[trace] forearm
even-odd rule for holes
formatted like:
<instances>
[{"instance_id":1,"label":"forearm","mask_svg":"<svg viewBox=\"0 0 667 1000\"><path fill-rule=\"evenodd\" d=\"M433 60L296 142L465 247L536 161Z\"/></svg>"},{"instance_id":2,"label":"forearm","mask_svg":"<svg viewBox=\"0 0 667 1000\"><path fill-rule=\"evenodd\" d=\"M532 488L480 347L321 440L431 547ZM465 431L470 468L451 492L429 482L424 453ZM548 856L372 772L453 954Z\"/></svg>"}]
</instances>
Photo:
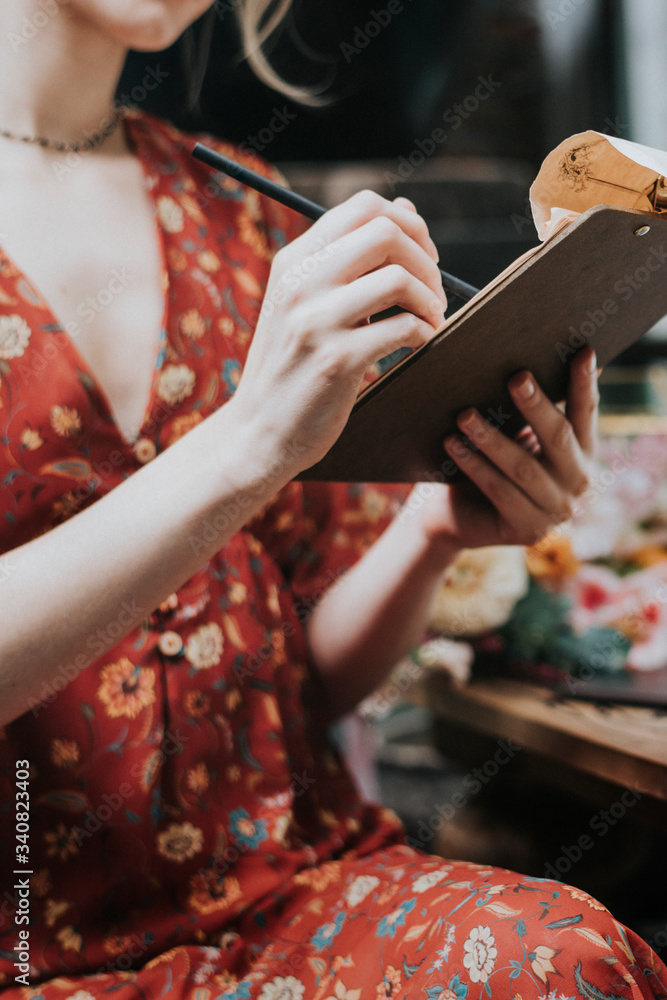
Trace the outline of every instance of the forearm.
<instances>
[{"instance_id":1,"label":"forearm","mask_svg":"<svg viewBox=\"0 0 667 1000\"><path fill-rule=\"evenodd\" d=\"M238 420L230 402L103 498L62 525L1 557L0 566L3 581L0 608L0 725L13 720L38 701L46 683L84 669L145 619L156 607L206 563L294 474L289 455L283 463L275 462L276 454L267 447L265 457L255 431ZM247 456L257 456L251 467Z\"/></svg>"},{"instance_id":2,"label":"forearm","mask_svg":"<svg viewBox=\"0 0 667 1000\"><path fill-rule=\"evenodd\" d=\"M333 585L313 611L308 621L307 632L314 663L324 682L332 715L337 716L350 710L378 686L391 668L417 643L425 627L435 591L447 566L456 555L456 546L444 543L434 544L423 528L420 512L409 510L405 505L379 539L369 548L360 561Z\"/></svg>"}]
</instances>

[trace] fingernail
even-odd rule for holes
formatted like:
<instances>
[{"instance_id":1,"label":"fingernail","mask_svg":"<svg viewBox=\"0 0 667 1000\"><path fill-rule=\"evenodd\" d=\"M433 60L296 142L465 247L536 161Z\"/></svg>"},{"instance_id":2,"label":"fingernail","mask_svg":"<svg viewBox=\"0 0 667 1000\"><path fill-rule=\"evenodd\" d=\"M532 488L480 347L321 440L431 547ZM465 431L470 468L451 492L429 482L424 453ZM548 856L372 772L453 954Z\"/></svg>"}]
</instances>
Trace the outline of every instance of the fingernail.
<instances>
[{"instance_id":1,"label":"fingernail","mask_svg":"<svg viewBox=\"0 0 667 1000\"><path fill-rule=\"evenodd\" d=\"M466 447L462 438L459 435L453 434L447 436L444 441L444 445L446 449L454 454L456 458L460 460L465 458L469 452L468 448Z\"/></svg>"},{"instance_id":2,"label":"fingernail","mask_svg":"<svg viewBox=\"0 0 667 1000\"><path fill-rule=\"evenodd\" d=\"M597 357L595 351L592 351L591 357L589 363L589 371L591 374L595 372L597 368Z\"/></svg>"},{"instance_id":3,"label":"fingernail","mask_svg":"<svg viewBox=\"0 0 667 1000\"><path fill-rule=\"evenodd\" d=\"M459 425L462 425L465 432L475 438L482 438L486 435L488 428L477 411L473 409L464 411L459 418Z\"/></svg>"},{"instance_id":4,"label":"fingernail","mask_svg":"<svg viewBox=\"0 0 667 1000\"><path fill-rule=\"evenodd\" d=\"M434 254L435 254L435 260L439 262L440 257L438 249L434 241L429 237L430 245Z\"/></svg>"},{"instance_id":5,"label":"fingernail","mask_svg":"<svg viewBox=\"0 0 667 1000\"><path fill-rule=\"evenodd\" d=\"M444 321L445 315L442 302L434 298L432 305L432 312L433 318L432 325L437 329L441 326Z\"/></svg>"},{"instance_id":6,"label":"fingernail","mask_svg":"<svg viewBox=\"0 0 667 1000\"><path fill-rule=\"evenodd\" d=\"M531 377L527 377L520 383L514 386L513 385L513 390L520 399L525 400L531 398L535 391L535 385Z\"/></svg>"}]
</instances>

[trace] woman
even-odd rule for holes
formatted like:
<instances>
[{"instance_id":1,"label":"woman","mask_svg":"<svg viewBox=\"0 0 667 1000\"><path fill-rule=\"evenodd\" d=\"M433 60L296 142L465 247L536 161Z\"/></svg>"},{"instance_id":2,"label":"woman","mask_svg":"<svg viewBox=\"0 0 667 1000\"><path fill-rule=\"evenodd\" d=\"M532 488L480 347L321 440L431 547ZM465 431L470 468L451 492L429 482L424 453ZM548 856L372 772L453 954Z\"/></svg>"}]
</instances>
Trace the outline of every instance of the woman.
<instances>
[{"instance_id":1,"label":"woman","mask_svg":"<svg viewBox=\"0 0 667 1000\"><path fill-rule=\"evenodd\" d=\"M367 366L401 346L417 347L433 334L445 308L434 247L413 205L363 193L333 210L301 236L291 214L230 182L220 186L189 156L193 139L138 111L118 121L111 111L115 86L129 47L148 52L166 47L210 6L210 0L3 0L0 22L7 43L2 95L0 334L2 452L1 667L3 814L2 982L8 997L77 998L103 997L279 998L665 996L667 981L658 956L586 894L559 884L428 856L409 849L392 814L361 803L325 739L326 724L366 695L418 637L441 573L461 546L531 542L565 518L586 483L597 405L595 359L586 351L573 364L566 417L548 402L526 372L512 380L512 393L542 446L537 455L462 416L461 427L480 447L468 452L456 436L444 443L479 489L415 490L396 518L405 488L302 485L291 480L326 452L342 429ZM267 2L241 7L249 49ZM368 326L365 318L397 303L410 312ZM92 149L58 150L97 130L102 139ZM299 268L314 253L318 268Z\"/></svg>"}]
</instances>

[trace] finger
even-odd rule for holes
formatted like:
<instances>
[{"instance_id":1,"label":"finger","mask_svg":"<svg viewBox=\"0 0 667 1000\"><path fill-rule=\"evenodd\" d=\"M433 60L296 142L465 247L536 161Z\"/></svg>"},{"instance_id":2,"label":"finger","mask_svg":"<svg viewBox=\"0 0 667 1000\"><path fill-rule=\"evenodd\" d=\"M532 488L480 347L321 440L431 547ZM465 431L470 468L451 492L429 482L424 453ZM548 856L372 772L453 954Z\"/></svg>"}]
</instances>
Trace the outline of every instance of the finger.
<instances>
[{"instance_id":1,"label":"finger","mask_svg":"<svg viewBox=\"0 0 667 1000\"><path fill-rule=\"evenodd\" d=\"M516 434L514 440L529 452L535 455L539 455L541 452L541 447L539 441L532 428L526 425L520 432Z\"/></svg>"},{"instance_id":2,"label":"finger","mask_svg":"<svg viewBox=\"0 0 667 1000\"><path fill-rule=\"evenodd\" d=\"M402 206L415 213L417 213L417 209L412 201L402 196L399 196L393 200L393 204Z\"/></svg>"},{"instance_id":3,"label":"finger","mask_svg":"<svg viewBox=\"0 0 667 1000\"><path fill-rule=\"evenodd\" d=\"M411 312L404 312L368 325L359 330L353 331L340 338L341 349L352 353L356 363L364 369L397 350L406 347L417 349L430 340L433 335L433 327Z\"/></svg>"},{"instance_id":4,"label":"finger","mask_svg":"<svg viewBox=\"0 0 667 1000\"><path fill-rule=\"evenodd\" d=\"M337 243L337 253L333 255L327 273L327 280L330 284L347 285L362 275L389 264L398 264L425 284L439 300L441 309L445 309L447 301L438 267L431 257L392 220L380 216L342 238Z\"/></svg>"},{"instance_id":5,"label":"finger","mask_svg":"<svg viewBox=\"0 0 667 1000\"><path fill-rule=\"evenodd\" d=\"M329 299L338 318L338 325L349 328L364 324L367 318L393 306L398 306L411 312L429 324L431 338L444 321L444 310L442 300L422 281L406 268L395 262L361 276L353 281L342 283L333 289Z\"/></svg>"},{"instance_id":6,"label":"finger","mask_svg":"<svg viewBox=\"0 0 667 1000\"><path fill-rule=\"evenodd\" d=\"M428 228L423 218L415 211L402 204L390 201L371 191L362 191L339 205L331 209L294 243L304 241L304 245L322 246L322 239L325 245L329 245L373 219L384 216L392 220L437 263L439 253L428 232Z\"/></svg>"},{"instance_id":7,"label":"finger","mask_svg":"<svg viewBox=\"0 0 667 1000\"><path fill-rule=\"evenodd\" d=\"M529 372L522 372L511 378L508 385L515 403L537 436L542 450L543 460L558 482L572 495L577 496L584 492L588 484L587 461L569 419L545 395Z\"/></svg>"},{"instance_id":8,"label":"finger","mask_svg":"<svg viewBox=\"0 0 667 1000\"><path fill-rule=\"evenodd\" d=\"M461 430L489 461L501 471L509 481L525 494L534 505L547 512L557 523L567 520L573 515L572 507L567 495L542 464L519 443L508 438L473 409L469 409L460 415L457 422Z\"/></svg>"},{"instance_id":9,"label":"finger","mask_svg":"<svg viewBox=\"0 0 667 1000\"><path fill-rule=\"evenodd\" d=\"M595 351L588 347L578 352L572 360L565 412L583 452L589 457L593 457L596 450L599 397L597 378L597 362Z\"/></svg>"},{"instance_id":10,"label":"finger","mask_svg":"<svg viewBox=\"0 0 667 1000\"><path fill-rule=\"evenodd\" d=\"M551 528L551 519L544 510L532 503L530 499L498 469L493 466L484 455L470 448L459 435L455 434L445 438L444 446L447 452L460 468L488 499L497 512L498 518L498 536L501 543L531 545L543 537Z\"/></svg>"}]
</instances>

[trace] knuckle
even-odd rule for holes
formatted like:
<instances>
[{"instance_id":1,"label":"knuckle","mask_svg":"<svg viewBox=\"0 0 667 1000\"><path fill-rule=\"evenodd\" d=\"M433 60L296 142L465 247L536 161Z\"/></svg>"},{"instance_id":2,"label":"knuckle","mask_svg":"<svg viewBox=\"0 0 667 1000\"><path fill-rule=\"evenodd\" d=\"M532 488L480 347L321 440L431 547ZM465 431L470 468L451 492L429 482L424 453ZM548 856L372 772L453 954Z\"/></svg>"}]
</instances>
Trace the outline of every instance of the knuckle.
<instances>
[{"instance_id":1,"label":"knuckle","mask_svg":"<svg viewBox=\"0 0 667 1000\"><path fill-rule=\"evenodd\" d=\"M429 228L424 218L419 213L415 218L413 224L416 227L419 237L425 240L430 238Z\"/></svg>"},{"instance_id":2,"label":"knuckle","mask_svg":"<svg viewBox=\"0 0 667 1000\"><path fill-rule=\"evenodd\" d=\"M322 374L327 381L338 379L349 371L350 361L347 349L328 344L321 350L319 367Z\"/></svg>"},{"instance_id":3,"label":"knuckle","mask_svg":"<svg viewBox=\"0 0 667 1000\"><path fill-rule=\"evenodd\" d=\"M386 204L385 199L375 192L369 189L364 189L353 196L352 200L359 208L364 216L375 216L386 210Z\"/></svg>"},{"instance_id":4,"label":"knuckle","mask_svg":"<svg viewBox=\"0 0 667 1000\"><path fill-rule=\"evenodd\" d=\"M406 313L403 322L404 335L410 344L420 344L425 342L430 339L431 333L430 328L414 314Z\"/></svg>"},{"instance_id":5,"label":"knuckle","mask_svg":"<svg viewBox=\"0 0 667 1000\"><path fill-rule=\"evenodd\" d=\"M298 299L297 293L293 293L296 300L293 304L291 310L291 318L290 331L293 341L308 341L321 326L321 316L318 310L314 308L311 300L305 298L301 300Z\"/></svg>"},{"instance_id":6,"label":"knuckle","mask_svg":"<svg viewBox=\"0 0 667 1000\"><path fill-rule=\"evenodd\" d=\"M485 479L482 489L493 506L499 509L506 499L503 485L492 477Z\"/></svg>"},{"instance_id":7,"label":"knuckle","mask_svg":"<svg viewBox=\"0 0 667 1000\"><path fill-rule=\"evenodd\" d=\"M391 219L383 215L377 215L368 225L371 227L375 241L384 245L393 243L400 231L400 227Z\"/></svg>"},{"instance_id":8,"label":"knuckle","mask_svg":"<svg viewBox=\"0 0 667 1000\"><path fill-rule=\"evenodd\" d=\"M601 398L599 390L596 387L590 398L590 404L588 408L589 414L595 413L599 406Z\"/></svg>"},{"instance_id":9,"label":"knuckle","mask_svg":"<svg viewBox=\"0 0 667 1000\"><path fill-rule=\"evenodd\" d=\"M513 469L513 476L516 482L522 485L528 485L534 482L537 472L537 468L533 459L528 455L522 455L515 463Z\"/></svg>"},{"instance_id":10,"label":"knuckle","mask_svg":"<svg viewBox=\"0 0 667 1000\"><path fill-rule=\"evenodd\" d=\"M411 284L412 279L409 273L402 265L396 264L391 264L386 266L385 271L385 276L390 285L392 291L403 293L407 292Z\"/></svg>"}]
</instances>

